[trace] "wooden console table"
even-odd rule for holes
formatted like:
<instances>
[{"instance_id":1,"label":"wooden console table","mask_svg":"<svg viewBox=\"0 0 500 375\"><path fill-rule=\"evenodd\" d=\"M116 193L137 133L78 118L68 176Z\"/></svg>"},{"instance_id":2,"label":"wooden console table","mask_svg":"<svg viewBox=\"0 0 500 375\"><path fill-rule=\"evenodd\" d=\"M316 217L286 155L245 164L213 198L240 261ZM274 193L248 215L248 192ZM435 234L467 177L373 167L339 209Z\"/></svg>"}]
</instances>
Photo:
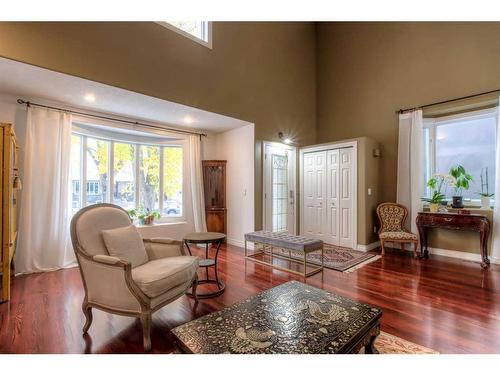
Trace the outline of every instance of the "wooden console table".
<instances>
[{"instance_id":1,"label":"wooden console table","mask_svg":"<svg viewBox=\"0 0 500 375\"><path fill-rule=\"evenodd\" d=\"M427 258L429 253L428 248L428 243L427 228L439 228L463 231L472 231L479 232L480 236L480 251L482 260L481 265L482 268L487 268L490 264L488 257L487 245L490 228L490 223L486 216L478 214L435 213L424 212L419 212L416 219L416 223L420 237L420 250L421 256Z\"/></svg>"}]
</instances>

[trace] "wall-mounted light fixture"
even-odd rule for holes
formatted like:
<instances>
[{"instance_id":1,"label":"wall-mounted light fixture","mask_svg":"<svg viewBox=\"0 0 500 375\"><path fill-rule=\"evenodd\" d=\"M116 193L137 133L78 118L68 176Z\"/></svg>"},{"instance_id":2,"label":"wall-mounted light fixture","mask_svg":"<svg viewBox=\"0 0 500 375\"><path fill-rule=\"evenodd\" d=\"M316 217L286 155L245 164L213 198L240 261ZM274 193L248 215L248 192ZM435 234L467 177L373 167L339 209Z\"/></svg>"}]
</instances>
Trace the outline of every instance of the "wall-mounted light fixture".
<instances>
[{"instance_id":1,"label":"wall-mounted light fixture","mask_svg":"<svg viewBox=\"0 0 500 375\"><path fill-rule=\"evenodd\" d=\"M292 138L287 137L283 134L284 133L280 131L278 134L279 139L284 143L287 144L291 144L293 143L291 139Z\"/></svg>"}]
</instances>

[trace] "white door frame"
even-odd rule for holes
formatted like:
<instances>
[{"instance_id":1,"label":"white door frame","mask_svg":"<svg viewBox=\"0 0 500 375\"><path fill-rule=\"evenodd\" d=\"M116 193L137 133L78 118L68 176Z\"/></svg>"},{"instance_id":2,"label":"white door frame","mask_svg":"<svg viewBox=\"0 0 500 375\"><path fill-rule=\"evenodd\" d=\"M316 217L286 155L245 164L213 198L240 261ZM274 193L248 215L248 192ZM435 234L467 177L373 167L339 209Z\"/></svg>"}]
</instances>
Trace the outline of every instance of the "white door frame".
<instances>
[{"instance_id":1,"label":"white door frame","mask_svg":"<svg viewBox=\"0 0 500 375\"><path fill-rule=\"evenodd\" d=\"M298 230L297 229L297 181L296 173L297 163L297 147L277 142L263 141L262 150L262 160L263 164L262 173L263 176L262 181L262 202L263 228L267 228L267 217L266 213L267 205L266 207L267 200L265 195L266 193L266 187L269 182L266 172L266 150L267 146L280 148L284 150L291 151L291 156L289 160L293 164L289 170L292 171L292 175L289 177L289 181L293 181L293 189L294 193L293 198L294 202L293 207L293 233L290 234L297 234Z\"/></svg>"},{"instance_id":2,"label":"white door frame","mask_svg":"<svg viewBox=\"0 0 500 375\"><path fill-rule=\"evenodd\" d=\"M304 203L303 194L304 190L303 171L303 162L304 154L312 152L323 151L353 147L353 169L355 174L353 180L353 188L354 192L353 197L353 211L355 214L352 225L353 225L353 249L357 250L358 246L357 238L358 232L358 209L357 211L358 203L358 158L358 141L347 141L349 142L329 143L323 144L303 147L299 149L299 169L300 199L300 221L299 226L300 230L299 234L304 234Z\"/></svg>"}]
</instances>

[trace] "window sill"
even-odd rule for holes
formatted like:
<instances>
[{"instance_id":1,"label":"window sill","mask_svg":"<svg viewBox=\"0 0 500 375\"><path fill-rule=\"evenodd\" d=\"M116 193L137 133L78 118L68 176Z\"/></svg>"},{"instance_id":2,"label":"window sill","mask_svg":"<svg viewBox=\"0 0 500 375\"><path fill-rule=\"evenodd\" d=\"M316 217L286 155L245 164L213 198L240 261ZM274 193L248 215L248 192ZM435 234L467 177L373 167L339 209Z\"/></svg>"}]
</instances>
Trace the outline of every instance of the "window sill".
<instances>
[{"instance_id":1,"label":"window sill","mask_svg":"<svg viewBox=\"0 0 500 375\"><path fill-rule=\"evenodd\" d=\"M180 220L182 221L164 222L156 222L152 224L147 224L149 225L144 224L134 223L134 225L138 228L157 227L162 226L181 225L187 224L187 221L185 220Z\"/></svg>"}]
</instances>

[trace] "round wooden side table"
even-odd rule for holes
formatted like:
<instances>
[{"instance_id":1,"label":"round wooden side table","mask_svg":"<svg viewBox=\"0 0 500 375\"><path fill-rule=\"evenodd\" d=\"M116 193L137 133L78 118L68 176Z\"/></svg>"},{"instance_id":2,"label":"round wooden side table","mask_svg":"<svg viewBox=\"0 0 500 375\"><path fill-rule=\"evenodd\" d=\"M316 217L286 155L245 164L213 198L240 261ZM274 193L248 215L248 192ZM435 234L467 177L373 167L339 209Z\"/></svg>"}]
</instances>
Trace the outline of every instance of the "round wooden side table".
<instances>
[{"instance_id":1,"label":"round wooden side table","mask_svg":"<svg viewBox=\"0 0 500 375\"><path fill-rule=\"evenodd\" d=\"M198 281L199 284L213 284L217 285L217 291L206 293L197 293L197 297L200 299L211 298L221 295L225 289L225 283L218 278L217 265L218 254L222 243L226 237L226 235L222 233L212 232L197 232L185 235L183 239L190 255L192 254L189 244L205 244L205 250L206 254L205 259L200 259L199 264L200 267L205 268L206 272L206 278ZM216 244L216 251L214 259L209 257L209 248L211 244ZM209 279L209 267L214 267L215 279ZM191 296L192 296L192 293L186 293Z\"/></svg>"}]
</instances>

